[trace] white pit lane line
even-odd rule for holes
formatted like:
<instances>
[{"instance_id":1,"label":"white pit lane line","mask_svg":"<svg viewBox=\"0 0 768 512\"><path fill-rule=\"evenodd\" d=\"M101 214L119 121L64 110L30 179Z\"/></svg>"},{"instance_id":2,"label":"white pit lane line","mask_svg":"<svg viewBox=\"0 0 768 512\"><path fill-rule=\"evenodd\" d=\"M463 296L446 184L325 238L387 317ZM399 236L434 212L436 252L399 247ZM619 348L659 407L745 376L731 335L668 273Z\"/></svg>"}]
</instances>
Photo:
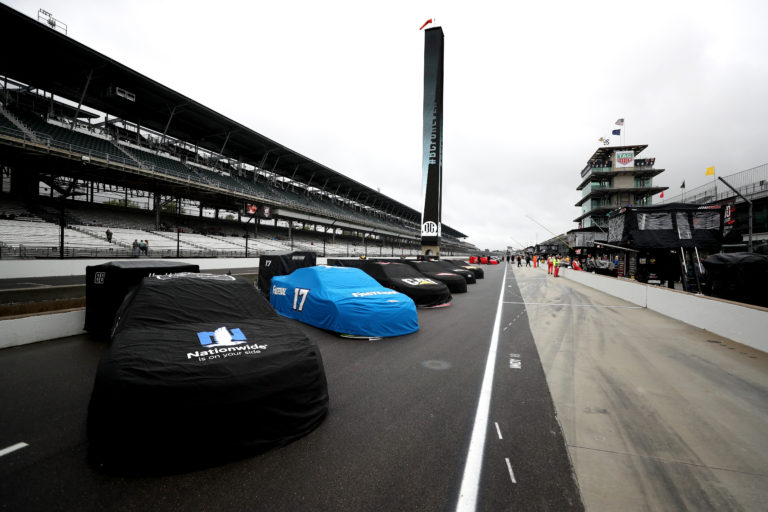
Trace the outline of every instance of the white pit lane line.
<instances>
[{"instance_id":1,"label":"white pit lane line","mask_svg":"<svg viewBox=\"0 0 768 512\"><path fill-rule=\"evenodd\" d=\"M24 442L20 442L0 450L0 457L4 456L18 450L26 447L30 445Z\"/></svg>"},{"instance_id":2,"label":"white pit lane line","mask_svg":"<svg viewBox=\"0 0 768 512\"><path fill-rule=\"evenodd\" d=\"M504 270L497 309L480 394L465 465L458 499L456 507L456 512L474 512L476 509L486 436L488 428L490 405L499 338L507 271L508 264Z\"/></svg>"}]
</instances>

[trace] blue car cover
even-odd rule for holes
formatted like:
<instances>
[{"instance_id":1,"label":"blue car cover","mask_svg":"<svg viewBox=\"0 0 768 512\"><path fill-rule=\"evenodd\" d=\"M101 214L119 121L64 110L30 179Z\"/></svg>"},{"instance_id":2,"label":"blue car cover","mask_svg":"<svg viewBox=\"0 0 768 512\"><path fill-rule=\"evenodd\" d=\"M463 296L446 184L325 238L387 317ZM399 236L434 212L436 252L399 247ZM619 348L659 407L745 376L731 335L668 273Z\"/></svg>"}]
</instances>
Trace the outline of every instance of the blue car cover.
<instances>
[{"instance_id":1,"label":"blue car cover","mask_svg":"<svg viewBox=\"0 0 768 512\"><path fill-rule=\"evenodd\" d=\"M386 337L403 335L418 331L418 319L415 305L412 299L401 293L384 287L360 269L345 267L316 266L297 269L289 275L272 277L270 302L277 312L284 316L295 319L316 327L344 334L374 337Z\"/></svg>"}]
</instances>

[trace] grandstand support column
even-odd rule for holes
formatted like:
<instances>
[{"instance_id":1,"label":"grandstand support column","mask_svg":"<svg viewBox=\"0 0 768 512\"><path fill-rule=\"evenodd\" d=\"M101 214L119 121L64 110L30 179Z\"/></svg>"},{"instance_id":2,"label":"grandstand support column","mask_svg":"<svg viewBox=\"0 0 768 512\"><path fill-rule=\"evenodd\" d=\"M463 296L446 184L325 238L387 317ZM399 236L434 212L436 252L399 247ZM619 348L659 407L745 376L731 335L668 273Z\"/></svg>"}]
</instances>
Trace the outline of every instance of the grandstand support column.
<instances>
[{"instance_id":1,"label":"grandstand support column","mask_svg":"<svg viewBox=\"0 0 768 512\"><path fill-rule=\"evenodd\" d=\"M155 229L159 229L160 219L160 206L161 200L160 196L156 190L153 194L153 206L155 214Z\"/></svg>"}]
</instances>

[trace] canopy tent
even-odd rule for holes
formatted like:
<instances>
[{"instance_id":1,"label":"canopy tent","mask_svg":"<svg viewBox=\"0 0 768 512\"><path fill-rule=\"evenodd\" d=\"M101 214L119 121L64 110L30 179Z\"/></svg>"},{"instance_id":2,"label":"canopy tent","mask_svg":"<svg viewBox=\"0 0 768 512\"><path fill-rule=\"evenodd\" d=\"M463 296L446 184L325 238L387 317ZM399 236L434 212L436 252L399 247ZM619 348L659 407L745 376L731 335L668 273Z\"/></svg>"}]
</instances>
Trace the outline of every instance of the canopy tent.
<instances>
[{"instance_id":1,"label":"canopy tent","mask_svg":"<svg viewBox=\"0 0 768 512\"><path fill-rule=\"evenodd\" d=\"M614 243L640 249L698 248L717 249L722 242L723 224L723 208L719 205L709 205L705 206L680 203L672 203L658 206L640 207L625 207L612 214L609 221L608 243Z\"/></svg>"}]
</instances>

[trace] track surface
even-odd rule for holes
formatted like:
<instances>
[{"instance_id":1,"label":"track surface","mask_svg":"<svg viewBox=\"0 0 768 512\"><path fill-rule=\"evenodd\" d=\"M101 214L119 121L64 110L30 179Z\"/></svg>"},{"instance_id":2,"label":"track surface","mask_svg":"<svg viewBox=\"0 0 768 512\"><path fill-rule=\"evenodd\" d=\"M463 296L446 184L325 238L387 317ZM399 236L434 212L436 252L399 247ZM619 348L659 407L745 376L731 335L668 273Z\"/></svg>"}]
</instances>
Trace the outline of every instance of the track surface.
<instances>
[{"instance_id":1,"label":"track surface","mask_svg":"<svg viewBox=\"0 0 768 512\"><path fill-rule=\"evenodd\" d=\"M768 357L720 339L674 321L534 269L508 267L503 299L483 455L478 476L477 510L583 510L582 497L589 510L675 510L682 509L759 510L768 498ZM430 511L456 509L488 356L505 267L486 267L486 278L457 296L450 308L419 311L420 330L412 335L375 342L340 339L305 325L301 327L320 345L332 400L328 417L317 430L293 444L254 457L193 473L148 478L123 478L100 474L86 463L85 419L94 375L104 344L86 335L0 350L0 451L21 442L29 445L0 456L0 508L7 510L236 510ZM217 435L201 436L200 443L215 443ZM712 411L701 410L708 397ZM569 461L573 460L580 491Z\"/></svg>"}]
</instances>

